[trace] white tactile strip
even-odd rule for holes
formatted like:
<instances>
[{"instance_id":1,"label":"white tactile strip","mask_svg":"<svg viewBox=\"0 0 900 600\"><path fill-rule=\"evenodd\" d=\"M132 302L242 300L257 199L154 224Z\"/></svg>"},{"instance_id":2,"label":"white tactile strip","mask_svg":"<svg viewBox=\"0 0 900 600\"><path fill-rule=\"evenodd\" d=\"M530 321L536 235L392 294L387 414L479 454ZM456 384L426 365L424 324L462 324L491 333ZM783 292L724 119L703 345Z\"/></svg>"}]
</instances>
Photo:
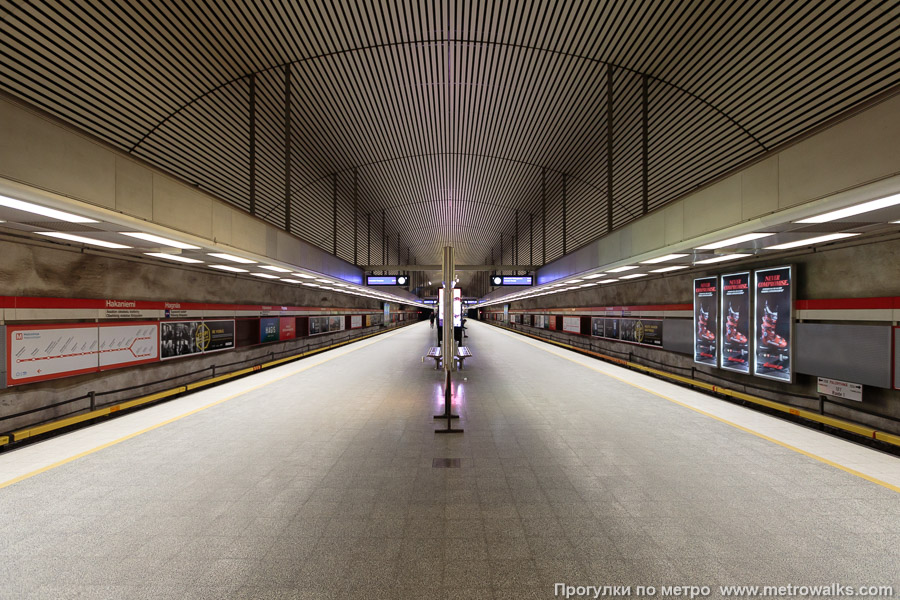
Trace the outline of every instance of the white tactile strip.
<instances>
[{"instance_id":1,"label":"white tactile strip","mask_svg":"<svg viewBox=\"0 0 900 600\"><path fill-rule=\"evenodd\" d=\"M498 329L503 334L591 369L738 427L853 473L900 492L900 458L750 409L706 395L702 393L571 351L551 344Z\"/></svg>"},{"instance_id":2,"label":"white tactile strip","mask_svg":"<svg viewBox=\"0 0 900 600\"><path fill-rule=\"evenodd\" d=\"M401 328L393 332L387 333L314 355L297 362L289 363L211 387L128 414L0 454L0 488L121 441L236 397L274 382L291 376L393 336L406 328Z\"/></svg>"}]
</instances>

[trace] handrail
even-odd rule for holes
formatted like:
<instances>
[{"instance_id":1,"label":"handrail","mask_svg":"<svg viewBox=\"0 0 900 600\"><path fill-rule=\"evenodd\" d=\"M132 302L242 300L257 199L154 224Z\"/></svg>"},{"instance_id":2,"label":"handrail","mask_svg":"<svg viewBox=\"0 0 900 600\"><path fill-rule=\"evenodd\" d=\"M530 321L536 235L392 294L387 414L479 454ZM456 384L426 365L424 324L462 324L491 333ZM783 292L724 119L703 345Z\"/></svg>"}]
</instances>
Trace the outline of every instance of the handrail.
<instances>
[{"instance_id":1,"label":"handrail","mask_svg":"<svg viewBox=\"0 0 900 600\"><path fill-rule=\"evenodd\" d=\"M298 338L294 341L305 343L255 357L214 365L142 384L98 392L92 391L77 397L13 414L0 416L0 422L90 399L90 406L83 407L30 424L16 431L0 435L0 447L37 435L177 395L195 389L275 366L356 341L384 333L390 330L414 324L419 321L411 320L403 322L384 324L383 328L378 325L360 329L360 335L347 334L343 336L311 342L308 338ZM194 378L176 387L125 400L116 400L106 403L96 403L97 397L141 389L147 390L161 384L205 373L210 375ZM255 362L247 368L216 374L216 370ZM375 332L364 333L366 329L379 328Z\"/></svg>"}]
</instances>

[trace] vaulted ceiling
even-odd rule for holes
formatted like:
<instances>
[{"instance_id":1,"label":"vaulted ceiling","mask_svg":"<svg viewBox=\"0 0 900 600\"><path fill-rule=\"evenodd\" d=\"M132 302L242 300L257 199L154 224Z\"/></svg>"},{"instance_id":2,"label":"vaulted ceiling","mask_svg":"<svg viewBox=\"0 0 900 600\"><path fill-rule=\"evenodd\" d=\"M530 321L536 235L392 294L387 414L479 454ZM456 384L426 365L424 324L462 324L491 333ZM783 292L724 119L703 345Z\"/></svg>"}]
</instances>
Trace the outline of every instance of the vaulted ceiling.
<instances>
[{"instance_id":1,"label":"vaulted ceiling","mask_svg":"<svg viewBox=\"0 0 900 600\"><path fill-rule=\"evenodd\" d=\"M709 2L597 2L408 1L404 2L200 2L77 1L71 2L1 0L0 89L356 264L438 263L442 245L455 245L458 263L544 264L881 94L900 83L900 5L896 2Z\"/></svg>"}]
</instances>

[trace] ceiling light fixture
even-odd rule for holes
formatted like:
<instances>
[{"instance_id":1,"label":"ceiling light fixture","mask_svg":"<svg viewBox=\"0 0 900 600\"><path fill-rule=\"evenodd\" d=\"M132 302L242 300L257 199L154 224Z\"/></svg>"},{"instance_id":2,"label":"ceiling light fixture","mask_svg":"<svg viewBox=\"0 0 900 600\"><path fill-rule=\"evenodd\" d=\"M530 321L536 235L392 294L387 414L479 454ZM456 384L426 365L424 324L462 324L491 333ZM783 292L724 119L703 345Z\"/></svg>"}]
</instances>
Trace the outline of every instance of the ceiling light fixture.
<instances>
[{"instance_id":1,"label":"ceiling light fixture","mask_svg":"<svg viewBox=\"0 0 900 600\"><path fill-rule=\"evenodd\" d=\"M738 259L746 257L751 256L750 254L736 253L738 254L731 254L719 256L712 258L694 262L694 264L710 264Z\"/></svg>"},{"instance_id":2,"label":"ceiling light fixture","mask_svg":"<svg viewBox=\"0 0 900 600\"><path fill-rule=\"evenodd\" d=\"M780 244L764 248L766 250L781 250L794 248L804 246L814 245L845 238L861 235L860 233L836 233L817 237Z\"/></svg>"},{"instance_id":3,"label":"ceiling light fixture","mask_svg":"<svg viewBox=\"0 0 900 600\"><path fill-rule=\"evenodd\" d=\"M302 282L298 280L287 278L283 278L279 280L286 282L297 284L301 284Z\"/></svg>"},{"instance_id":4,"label":"ceiling light fixture","mask_svg":"<svg viewBox=\"0 0 900 600\"><path fill-rule=\"evenodd\" d=\"M652 273L662 273L689 268L685 265L676 265L657 269L650 271Z\"/></svg>"},{"instance_id":5,"label":"ceiling light fixture","mask_svg":"<svg viewBox=\"0 0 900 600\"><path fill-rule=\"evenodd\" d=\"M604 275L603 273L596 273L584 276L584 279L593 279L601 277L605 276Z\"/></svg>"},{"instance_id":6,"label":"ceiling light fixture","mask_svg":"<svg viewBox=\"0 0 900 600\"><path fill-rule=\"evenodd\" d=\"M281 267L274 266L268 265L261 265L260 268L280 273L289 273L290 271L289 269L285 269Z\"/></svg>"},{"instance_id":7,"label":"ceiling light fixture","mask_svg":"<svg viewBox=\"0 0 900 600\"><path fill-rule=\"evenodd\" d=\"M565 283L569 284L576 283L580 283L584 281L581 279L571 279L573 280L569 280Z\"/></svg>"},{"instance_id":8,"label":"ceiling light fixture","mask_svg":"<svg viewBox=\"0 0 900 600\"><path fill-rule=\"evenodd\" d=\"M642 264L654 264L682 258L689 256L688 254L670 254L645 261L641 261Z\"/></svg>"},{"instance_id":9,"label":"ceiling light fixture","mask_svg":"<svg viewBox=\"0 0 900 600\"><path fill-rule=\"evenodd\" d=\"M294 273L295 276L305 279L315 279L315 276L297 272L299 273Z\"/></svg>"},{"instance_id":10,"label":"ceiling light fixture","mask_svg":"<svg viewBox=\"0 0 900 600\"><path fill-rule=\"evenodd\" d=\"M218 269L220 270L238 273L246 273L249 271L246 269L244 269L227 265L208 265L212 268Z\"/></svg>"},{"instance_id":11,"label":"ceiling light fixture","mask_svg":"<svg viewBox=\"0 0 900 600\"><path fill-rule=\"evenodd\" d=\"M225 260L243 264L256 264L257 261L252 260L244 258L225 253L207 253L211 256Z\"/></svg>"},{"instance_id":12,"label":"ceiling light fixture","mask_svg":"<svg viewBox=\"0 0 900 600\"><path fill-rule=\"evenodd\" d=\"M278 279L278 277L274 275L263 273L251 273L251 275L256 277L268 279Z\"/></svg>"},{"instance_id":13,"label":"ceiling light fixture","mask_svg":"<svg viewBox=\"0 0 900 600\"><path fill-rule=\"evenodd\" d=\"M602 284L606 284L619 281L619 279L612 278L614 279L610 279L599 281L598 283Z\"/></svg>"},{"instance_id":14,"label":"ceiling light fixture","mask_svg":"<svg viewBox=\"0 0 900 600\"><path fill-rule=\"evenodd\" d=\"M698 250L712 250L735 245L745 242L754 240L774 235L776 233L750 233L744 235L697 247Z\"/></svg>"},{"instance_id":15,"label":"ceiling light fixture","mask_svg":"<svg viewBox=\"0 0 900 600\"><path fill-rule=\"evenodd\" d=\"M87 218L24 201L18 200L4 196L0 196L0 206L22 211L72 223L98 223L99 221Z\"/></svg>"},{"instance_id":16,"label":"ceiling light fixture","mask_svg":"<svg viewBox=\"0 0 900 600\"><path fill-rule=\"evenodd\" d=\"M146 255L154 257L178 262L187 263L202 263L202 261L195 259L184 257L179 255L162 253L143 253Z\"/></svg>"},{"instance_id":17,"label":"ceiling light fixture","mask_svg":"<svg viewBox=\"0 0 900 600\"><path fill-rule=\"evenodd\" d=\"M84 237L76 235L59 232L34 232L39 235L61 239L80 243L90 245L113 249L128 249L133 247L125 245Z\"/></svg>"},{"instance_id":18,"label":"ceiling light fixture","mask_svg":"<svg viewBox=\"0 0 900 600\"><path fill-rule=\"evenodd\" d=\"M140 232L120 232L120 234L131 237L136 238L155 243L176 248L188 250L200 250L199 246L184 243L173 240L152 234Z\"/></svg>"},{"instance_id":19,"label":"ceiling light fixture","mask_svg":"<svg viewBox=\"0 0 900 600\"><path fill-rule=\"evenodd\" d=\"M623 266L612 269L607 270L608 273L617 273L635 269L639 268L638 266L628 265L624 266Z\"/></svg>"},{"instance_id":20,"label":"ceiling light fixture","mask_svg":"<svg viewBox=\"0 0 900 600\"><path fill-rule=\"evenodd\" d=\"M635 273L637 274L633 274L622 276L621 279L630 279L642 277L647 276L647 273Z\"/></svg>"},{"instance_id":21,"label":"ceiling light fixture","mask_svg":"<svg viewBox=\"0 0 900 600\"><path fill-rule=\"evenodd\" d=\"M853 206L833 211L809 218L796 221L796 223L822 223L836 220L900 204L900 193Z\"/></svg>"}]
</instances>

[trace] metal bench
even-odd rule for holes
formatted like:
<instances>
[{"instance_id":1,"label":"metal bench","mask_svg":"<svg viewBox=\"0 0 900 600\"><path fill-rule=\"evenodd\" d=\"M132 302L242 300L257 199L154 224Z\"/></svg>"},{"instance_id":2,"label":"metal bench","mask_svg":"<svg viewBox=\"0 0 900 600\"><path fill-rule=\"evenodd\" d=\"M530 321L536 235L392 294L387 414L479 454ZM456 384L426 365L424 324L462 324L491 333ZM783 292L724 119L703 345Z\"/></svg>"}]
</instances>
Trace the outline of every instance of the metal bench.
<instances>
[{"instance_id":1,"label":"metal bench","mask_svg":"<svg viewBox=\"0 0 900 600\"><path fill-rule=\"evenodd\" d=\"M462 371L464 364L464 360L473 356L469 349L465 346L459 346L457 350L457 360L459 363L459 367Z\"/></svg>"},{"instance_id":2,"label":"metal bench","mask_svg":"<svg viewBox=\"0 0 900 600\"><path fill-rule=\"evenodd\" d=\"M442 361L442 351L440 347L431 347L428 352L426 356L423 357L423 362L425 358L431 358L435 360L435 369L439 368Z\"/></svg>"}]
</instances>

